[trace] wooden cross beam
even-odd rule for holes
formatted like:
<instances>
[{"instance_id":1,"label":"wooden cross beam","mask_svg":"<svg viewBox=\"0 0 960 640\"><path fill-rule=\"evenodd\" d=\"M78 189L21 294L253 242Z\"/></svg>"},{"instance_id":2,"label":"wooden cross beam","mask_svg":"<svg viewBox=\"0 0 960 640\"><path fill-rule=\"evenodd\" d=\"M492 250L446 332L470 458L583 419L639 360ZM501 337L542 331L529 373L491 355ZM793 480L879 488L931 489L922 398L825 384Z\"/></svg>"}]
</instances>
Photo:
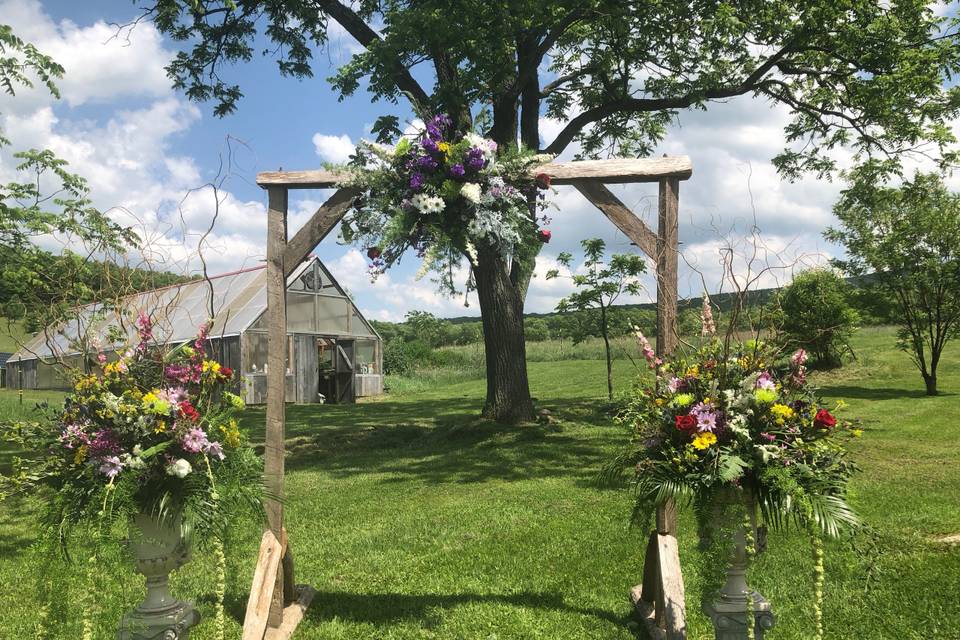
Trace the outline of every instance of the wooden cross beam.
<instances>
[{"instance_id":1,"label":"wooden cross beam","mask_svg":"<svg viewBox=\"0 0 960 640\"><path fill-rule=\"evenodd\" d=\"M287 227L289 189L331 188L342 182L346 174L322 170L259 173L256 183L268 191L267 284L268 353L265 460L265 480L269 495L267 501L268 530L264 536L244 624L243 640L285 640L293 633L313 595L311 587L294 587L292 554L284 525L284 492L286 345L286 279L346 214L360 193L351 187L337 190L313 215L303 228L289 239ZM657 263L657 313L658 353L669 354L676 344L677 278L677 221L679 181L692 176L692 164L687 156L657 158L600 160L545 164L531 168L530 175L547 174L555 185L573 185ZM660 190L658 233L654 233L603 185L658 181ZM656 557L646 559L657 563L659 592L672 600L671 624L683 619L683 585L674 541L657 545ZM658 534L675 535L675 520L669 511L658 512Z\"/></svg>"}]
</instances>

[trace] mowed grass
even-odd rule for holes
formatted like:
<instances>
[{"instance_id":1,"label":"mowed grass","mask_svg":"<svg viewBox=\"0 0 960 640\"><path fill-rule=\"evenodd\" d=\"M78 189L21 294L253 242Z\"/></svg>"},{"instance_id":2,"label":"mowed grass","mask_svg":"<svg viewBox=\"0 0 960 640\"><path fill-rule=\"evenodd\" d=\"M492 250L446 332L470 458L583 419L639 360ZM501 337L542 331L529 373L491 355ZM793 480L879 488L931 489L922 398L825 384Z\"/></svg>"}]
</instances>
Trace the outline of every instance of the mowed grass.
<instances>
[{"instance_id":1,"label":"mowed grass","mask_svg":"<svg viewBox=\"0 0 960 640\"><path fill-rule=\"evenodd\" d=\"M483 381L433 375L428 384L393 384L405 391L354 406L288 406L287 526L295 556L298 581L312 584L319 592L295 637L322 639L419 639L636 638L626 591L640 579L646 531L629 528L630 492L595 488L594 474L628 436L610 422L601 360L568 360L529 363L533 394L560 419L556 425L508 428L476 420L483 394ZM960 348L954 344L941 366L943 396L924 398L920 379L905 355L894 350L891 330L864 330L856 338L857 361L838 371L815 375L827 399L846 399L845 416L862 416L866 432L853 449L862 470L853 483L850 499L870 527L870 535L827 544L825 621L828 638L960 639L960 548L937 540L960 531L960 455L955 417L960 410ZM50 556L29 549L35 535L31 504L19 501L0 510L0 638L32 636L38 603L39 568ZM809 545L802 534L773 534L750 576L756 587L773 602L779 622L768 638L812 638L812 589ZM141 597L142 582L119 556L105 559L97 573L98 638L112 638L119 615ZM259 535L256 523L238 522L229 548L228 637L238 637ZM705 585L690 512L681 513L680 538L691 638L713 638L709 623L699 612L701 596L718 585ZM174 576L175 593L198 601L205 618L192 637L212 638L212 561L200 553ZM88 589L80 553L73 564L54 563L55 586L67 596L50 617L64 620L58 637L79 638L79 602ZM243 422L255 440L262 434L263 411L251 408ZM621 359L615 372L618 389L625 390L636 369ZM0 395L0 413L14 400L16 395Z\"/></svg>"}]
</instances>

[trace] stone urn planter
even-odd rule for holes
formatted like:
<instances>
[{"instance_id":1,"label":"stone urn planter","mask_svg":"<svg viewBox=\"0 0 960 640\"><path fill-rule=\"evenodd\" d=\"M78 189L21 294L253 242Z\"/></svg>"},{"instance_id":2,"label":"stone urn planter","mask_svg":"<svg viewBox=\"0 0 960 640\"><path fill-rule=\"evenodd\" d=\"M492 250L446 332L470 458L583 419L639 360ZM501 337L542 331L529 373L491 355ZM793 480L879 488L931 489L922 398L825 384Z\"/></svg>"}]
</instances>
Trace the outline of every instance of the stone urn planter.
<instances>
[{"instance_id":1,"label":"stone urn planter","mask_svg":"<svg viewBox=\"0 0 960 640\"><path fill-rule=\"evenodd\" d=\"M746 580L746 574L750 559L747 552L747 536L748 528L746 523L742 523L734 530L733 543L733 550L726 573L725 582L713 601L705 604L703 608L704 613L710 618L714 626L716 640L748 640L748 624L753 624L755 640L763 640L765 632L774 626L775 620L770 603L758 592L750 588ZM719 501L721 505L729 506L743 499L751 521L748 529L752 529L756 541L756 505L751 497L724 495Z\"/></svg>"},{"instance_id":2,"label":"stone urn planter","mask_svg":"<svg viewBox=\"0 0 960 640\"><path fill-rule=\"evenodd\" d=\"M189 630L199 622L199 615L191 603L174 599L169 590L169 574L184 564L189 560L190 537L182 525L182 520L178 515L161 521L153 515L137 514L131 524L129 547L134 558L136 571L146 577L146 597L137 608L123 617L118 634L118 640L185 640L189 638Z\"/></svg>"}]
</instances>

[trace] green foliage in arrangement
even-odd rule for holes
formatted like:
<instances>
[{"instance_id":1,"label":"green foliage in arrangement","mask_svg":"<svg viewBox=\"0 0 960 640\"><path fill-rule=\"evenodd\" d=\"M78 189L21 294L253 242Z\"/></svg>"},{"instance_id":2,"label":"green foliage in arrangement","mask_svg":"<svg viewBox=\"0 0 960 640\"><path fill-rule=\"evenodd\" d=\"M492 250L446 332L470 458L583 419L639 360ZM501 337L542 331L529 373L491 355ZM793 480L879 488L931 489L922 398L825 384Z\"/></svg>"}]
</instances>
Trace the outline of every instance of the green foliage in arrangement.
<instances>
[{"instance_id":1,"label":"green foliage in arrangement","mask_svg":"<svg viewBox=\"0 0 960 640\"><path fill-rule=\"evenodd\" d=\"M849 273L859 276L870 274L864 280L865 288L876 296L892 301L891 317L900 327L898 346L908 353L922 375L928 396L938 393L937 375L944 348L960 334L960 195L949 191L937 174L918 174L898 188L878 184L874 172L864 169L853 174L850 185L835 206L834 211L841 224L824 232L827 239L845 246L847 257L836 264Z\"/></svg>"},{"instance_id":2,"label":"green foliage in arrangement","mask_svg":"<svg viewBox=\"0 0 960 640\"><path fill-rule=\"evenodd\" d=\"M849 351L849 341L859 322L859 315L849 302L852 292L850 285L834 272L827 269L814 269L797 274L792 282L780 291L776 301L775 322L785 344L789 349L802 348L809 352L816 362L829 366L839 366L845 353Z\"/></svg>"}]
</instances>

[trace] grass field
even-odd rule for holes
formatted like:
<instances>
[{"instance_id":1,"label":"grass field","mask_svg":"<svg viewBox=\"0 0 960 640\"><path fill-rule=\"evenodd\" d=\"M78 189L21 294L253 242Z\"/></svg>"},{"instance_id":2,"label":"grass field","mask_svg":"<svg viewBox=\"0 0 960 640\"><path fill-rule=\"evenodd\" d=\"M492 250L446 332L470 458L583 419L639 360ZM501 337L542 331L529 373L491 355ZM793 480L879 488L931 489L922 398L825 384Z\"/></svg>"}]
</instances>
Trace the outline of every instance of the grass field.
<instances>
[{"instance_id":1,"label":"grass field","mask_svg":"<svg viewBox=\"0 0 960 640\"><path fill-rule=\"evenodd\" d=\"M626 438L608 419L602 362L595 359L529 363L534 396L560 418L559 425L507 428L476 421L484 382L458 375L392 382L393 395L354 406L288 407L288 525L297 565L297 580L317 587L318 594L296 638L308 639L634 639L626 592L641 576L644 531L628 528L629 492L595 489L593 478L600 465ZM941 367L942 396L926 399L919 376L904 356L894 350L891 330L864 330L855 341L859 361L836 372L816 375L825 397L849 402L845 415L863 417L867 431L854 447L862 471L853 482L851 500L873 531L856 542L838 541L827 544L825 624L828 638L960 640L960 548L937 540L960 531L960 451L955 417L960 410L960 345L953 345ZM40 566L51 562L59 597L50 617L61 622L62 638L79 638L79 606L90 590L82 576L82 554L70 565L30 549L34 533L31 504L20 502L0 507L0 638L33 637ZM812 636L809 546L801 535L770 534L770 546L750 575L757 588L773 602L779 623L767 638L803 640ZM96 573L97 638L112 638L119 613L138 602L143 584L120 558L106 560ZM259 537L255 527L239 523L229 551L229 637L237 637ZM692 638L712 638L708 621L698 612L703 586L691 515L683 512L680 538ZM197 600L206 619L191 637L212 638L212 562L199 555L175 576L175 593ZM248 409L243 423L256 438L262 432L263 410ZM629 361L618 360L615 373L620 390L634 371ZM13 395L0 395L0 416L19 411Z\"/></svg>"}]
</instances>

